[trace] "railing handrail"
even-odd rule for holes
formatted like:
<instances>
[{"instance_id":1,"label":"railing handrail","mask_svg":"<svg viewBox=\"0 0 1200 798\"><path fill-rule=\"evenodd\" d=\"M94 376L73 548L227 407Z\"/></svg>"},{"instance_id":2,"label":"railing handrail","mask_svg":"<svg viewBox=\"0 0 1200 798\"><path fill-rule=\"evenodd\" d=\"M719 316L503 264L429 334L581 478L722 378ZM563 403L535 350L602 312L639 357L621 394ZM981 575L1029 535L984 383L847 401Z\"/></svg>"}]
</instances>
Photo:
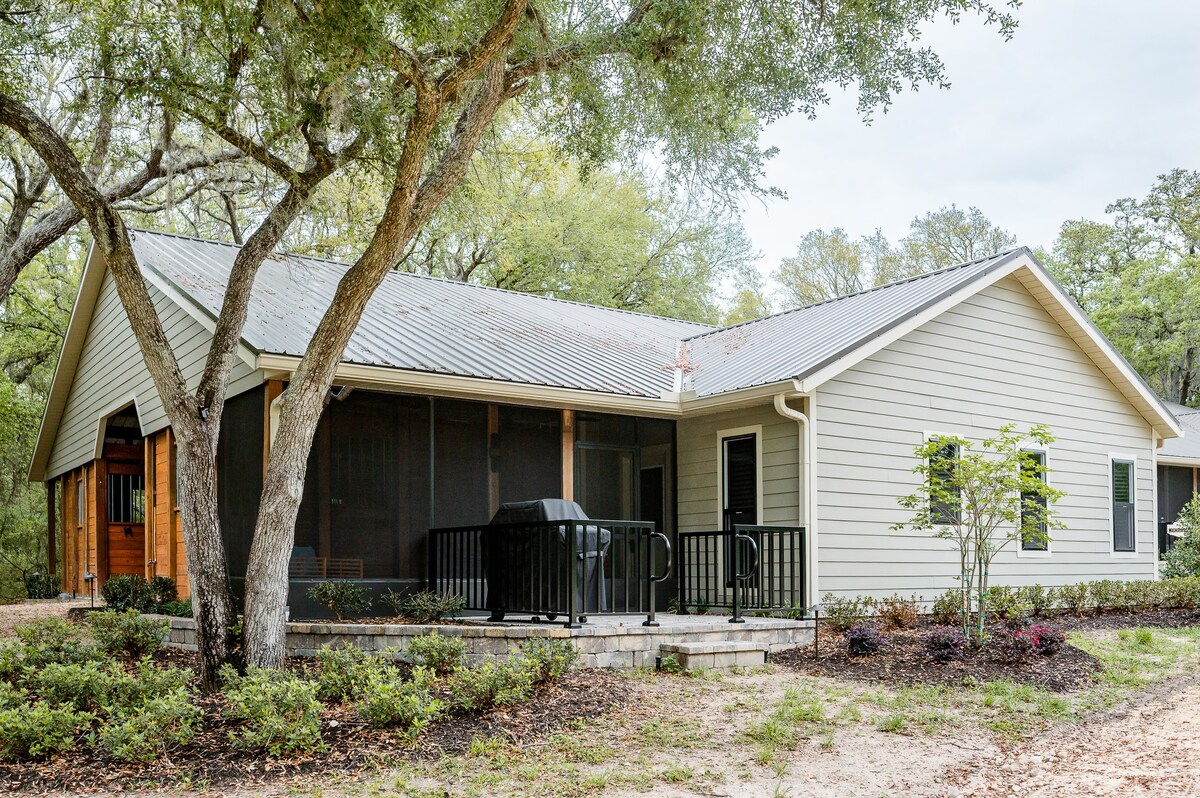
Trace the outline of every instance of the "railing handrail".
<instances>
[{"instance_id":1,"label":"railing handrail","mask_svg":"<svg viewBox=\"0 0 1200 798\"><path fill-rule=\"evenodd\" d=\"M777 611L802 607L806 600L807 576L806 527L796 525L757 525L735 525L730 529L703 530L678 533L677 538L680 550L678 604L684 608L693 605L731 608L733 622L739 622L744 609ZM744 547L749 549L754 564L747 569L742 561ZM773 600L785 594L791 597L790 602ZM702 593L688 593L699 589Z\"/></svg>"}]
</instances>

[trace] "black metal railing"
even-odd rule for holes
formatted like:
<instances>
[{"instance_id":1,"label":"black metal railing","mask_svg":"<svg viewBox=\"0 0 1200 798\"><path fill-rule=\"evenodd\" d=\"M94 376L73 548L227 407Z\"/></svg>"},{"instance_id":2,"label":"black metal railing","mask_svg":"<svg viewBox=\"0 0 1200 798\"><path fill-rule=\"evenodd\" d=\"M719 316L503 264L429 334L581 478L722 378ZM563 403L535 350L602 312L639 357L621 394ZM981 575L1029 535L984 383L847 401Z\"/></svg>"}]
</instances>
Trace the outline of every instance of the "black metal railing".
<instances>
[{"instance_id":1,"label":"black metal railing","mask_svg":"<svg viewBox=\"0 0 1200 798\"><path fill-rule=\"evenodd\" d=\"M731 610L731 622L741 622L744 611L765 612L795 611L804 607L806 584L806 535L803 527L734 525L730 531L690 532L678 534L679 562L678 601L681 611L705 611L711 607Z\"/></svg>"},{"instance_id":2,"label":"black metal railing","mask_svg":"<svg viewBox=\"0 0 1200 798\"><path fill-rule=\"evenodd\" d=\"M561 616L568 627L585 621L588 614L647 614L645 625L655 625L656 585L667 578L672 566L672 551L667 537L656 531L653 523L623 520L565 520L431 529L429 535L429 588L435 592L463 597L468 610L489 610L491 620L503 620L506 614L545 616L553 622ZM656 548L664 561L656 568Z\"/></svg>"}]
</instances>

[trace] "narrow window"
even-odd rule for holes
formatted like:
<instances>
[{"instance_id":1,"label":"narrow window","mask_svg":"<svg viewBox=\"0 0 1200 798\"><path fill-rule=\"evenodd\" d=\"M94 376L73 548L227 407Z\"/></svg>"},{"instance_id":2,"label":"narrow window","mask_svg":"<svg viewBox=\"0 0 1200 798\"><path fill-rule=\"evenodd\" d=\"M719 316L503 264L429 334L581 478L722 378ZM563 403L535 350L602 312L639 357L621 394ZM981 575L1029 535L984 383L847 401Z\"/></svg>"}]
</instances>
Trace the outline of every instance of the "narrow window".
<instances>
[{"instance_id":1,"label":"narrow window","mask_svg":"<svg viewBox=\"0 0 1200 798\"><path fill-rule=\"evenodd\" d=\"M81 527L85 524L85 494L84 479L81 477L76 480L76 497L77 519L77 525Z\"/></svg>"},{"instance_id":2,"label":"narrow window","mask_svg":"<svg viewBox=\"0 0 1200 798\"><path fill-rule=\"evenodd\" d=\"M959 455L959 446L955 443L945 443L929 458L929 475L933 523L937 525L958 525L961 520L961 500L959 487L954 481Z\"/></svg>"},{"instance_id":3,"label":"narrow window","mask_svg":"<svg viewBox=\"0 0 1200 798\"><path fill-rule=\"evenodd\" d=\"M1048 551L1048 534L1046 520L1047 505L1045 496L1035 492L1023 491L1021 497L1021 525L1022 535L1021 548L1025 551ZM1023 478L1046 482L1046 453L1041 451L1024 451L1021 466Z\"/></svg>"},{"instance_id":4,"label":"narrow window","mask_svg":"<svg viewBox=\"0 0 1200 798\"><path fill-rule=\"evenodd\" d=\"M1134 465L1132 461L1114 459L1111 464L1112 484L1113 550L1117 552L1136 552L1135 532Z\"/></svg>"},{"instance_id":5,"label":"narrow window","mask_svg":"<svg viewBox=\"0 0 1200 798\"><path fill-rule=\"evenodd\" d=\"M754 525L758 523L758 484L757 439L754 433L723 439L724 475L723 498L723 527L729 531L736 525Z\"/></svg>"}]
</instances>

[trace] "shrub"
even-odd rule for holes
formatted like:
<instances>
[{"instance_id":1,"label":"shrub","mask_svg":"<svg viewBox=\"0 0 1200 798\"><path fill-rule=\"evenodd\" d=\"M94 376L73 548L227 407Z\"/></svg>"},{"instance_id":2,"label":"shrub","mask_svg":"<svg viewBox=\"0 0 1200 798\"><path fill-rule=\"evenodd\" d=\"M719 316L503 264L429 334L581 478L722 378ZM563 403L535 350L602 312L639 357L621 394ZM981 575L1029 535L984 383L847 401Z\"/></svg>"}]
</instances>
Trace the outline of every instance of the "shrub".
<instances>
[{"instance_id":1,"label":"shrub","mask_svg":"<svg viewBox=\"0 0 1200 798\"><path fill-rule=\"evenodd\" d=\"M1058 588L1059 601L1064 609L1081 614L1088 608L1090 597L1089 583L1078 583L1076 584L1064 585Z\"/></svg>"},{"instance_id":2,"label":"shrub","mask_svg":"<svg viewBox=\"0 0 1200 798\"><path fill-rule=\"evenodd\" d=\"M166 576L155 576L147 583L154 603L154 611L159 612L164 605L178 601L177 587L174 579Z\"/></svg>"},{"instance_id":3,"label":"shrub","mask_svg":"<svg viewBox=\"0 0 1200 798\"><path fill-rule=\"evenodd\" d=\"M59 582L56 575L48 573L44 574L36 571L24 577L24 582L27 599L46 599L55 598L59 592Z\"/></svg>"},{"instance_id":4,"label":"shrub","mask_svg":"<svg viewBox=\"0 0 1200 798\"><path fill-rule=\"evenodd\" d=\"M1166 580L1163 584L1164 591L1163 600L1163 606L1175 608L1195 609L1200 605L1200 577L1186 577Z\"/></svg>"},{"instance_id":5,"label":"shrub","mask_svg":"<svg viewBox=\"0 0 1200 798\"><path fill-rule=\"evenodd\" d=\"M53 663L66 663L83 662L98 657L95 648L84 641L81 627L60 618L39 618L15 627L19 651L14 653L19 658L21 666L36 668Z\"/></svg>"},{"instance_id":6,"label":"shrub","mask_svg":"<svg viewBox=\"0 0 1200 798\"><path fill-rule=\"evenodd\" d=\"M1007 586L995 586L988 589L986 598L988 607L991 613L1000 618L1008 620L1018 620L1025 623L1032 614L1032 608L1024 601L1021 589Z\"/></svg>"},{"instance_id":7,"label":"shrub","mask_svg":"<svg viewBox=\"0 0 1200 798\"><path fill-rule=\"evenodd\" d=\"M955 625L961 623L962 617L962 593L956 589L950 589L935 598L931 608L931 618L934 623L941 625Z\"/></svg>"},{"instance_id":8,"label":"shrub","mask_svg":"<svg viewBox=\"0 0 1200 798\"><path fill-rule=\"evenodd\" d=\"M896 629L908 629L915 625L919 617L918 604L915 597L906 599L897 594L890 597L876 602L876 617L888 627Z\"/></svg>"},{"instance_id":9,"label":"shrub","mask_svg":"<svg viewBox=\"0 0 1200 798\"><path fill-rule=\"evenodd\" d=\"M347 580L318 582L306 592L309 597L334 613L338 620L342 620L348 615L366 612L371 606L366 589L363 585Z\"/></svg>"},{"instance_id":10,"label":"shrub","mask_svg":"<svg viewBox=\"0 0 1200 798\"><path fill-rule=\"evenodd\" d=\"M175 600L162 604L159 609L160 613L168 616L189 618L194 617L191 597L183 600Z\"/></svg>"},{"instance_id":11,"label":"shrub","mask_svg":"<svg viewBox=\"0 0 1200 798\"><path fill-rule=\"evenodd\" d=\"M404 617L417 623L434 623L458 614L467 606L465 597L449 594L440 594L430 591L424 591L402 594L389 590L381 599L392 609L394 614Z\"/></svg>"},{"instance_id":12,"label":"shrub","mask_svg":"<svg viewBox=\"0 0 1200 798\"><path fill-rule=\"evenodd\" d=\"M203 714L191 701L190 695L186 689L176 689L149 699L135 710L116 716L94 734L94 741L98 748L123 761L152 762L173 748L187 744L195 734Z\"/></svg>"},{"instance_id":13,"label":"shrub","mask_svg":"<svg viewBox=\"0 0 1200 798\"><path fill-rule=\"evenodd\" d=\"M227 717L243 722L239 729L229 733L231 744L239 748L265 749L272 757L293 751L314 751L323 747L321 736L321 705L316 696L317 685L288 672L251 667L245 676L239 676L227 665L222 672L226 685Z\"/></svg>"},{"instance_id":14,"label":"shrub","mask_svg":"<svg viewBox=\"0 0 1200 798\"><path fill-rule=\"evenodd\" d=\"M124 683L132 680L116 662L89 661L81 663L52 663L40 668L28 669L23 680L23 686L42 699L52 704L67 706L82 712L108 712L110 708L122 702Z\"/></svg>"},{"instance_id":15,"label":"shrub","mask_svg":"<svg viewBox=\"0 0 1200 798\"><path fill-rule=\"evenodd\" d=\"M821 611L825 619L835 631L845 631L862 619L870 615L874 602L870 597L858 597L842 598L828 592L821 600Z\"/></svg>"},{"instance_id":16,"label":"shrub","mask_svg":"<svg viewBox=\"0 0 1200 798\"><path fill-rule=\"evenodd\" d=\"M195 675L193 671L189 669L156 666L148 657L140 662L132 673L125 672L125 677L116 684L118 708L127 710L138 706L160 695L180 690L189 690Z\"/></svg>"},{"instance_id":17,"label":"shrub","mask_svg":"<svg viewBox=\"0 0 1200 798\"><path fill-rule=\"evenodd\" d=\"M5 681L0 681L0 710L10 709L15 707L24 706L26 699L26 694L24 690L9 682Z\"/></svg>"},{"instance_id":18,"label":"shrub","mask_svg":"<svg viewBox=\"0 0 1200 798\"><path fill-rule=\"evenodd\" d=\"M137 574L122 574L109 577L104 583L101 592L109 609L119 612L134 610L145 613L155 611L157 607L154 591L142 576Z\"/></svg>"},{"instance_id":19,"label":"shrub","mask_svg":"<svg viewBox=\"0 0 1200 798\"><path fill-rule=\"evenodd\" d=\"M138 658L152 653L158 649L169 628L165 622L140 615L137 610L130 609L122 613L111 611L91 613L88 618L96 644L109 655L124 655L130 658Z\"/></svg>"},{"instance_id":20,"label":"shrub","mask_svg":"<svg viewBox=\"0 0 1200 798\"><path fill-rule=\"evenodd\" d=\"M362 698L357 705L358 715L373 726L399 726L414 734L442 712L445 705L433 696L431 689L435 676L431 669L418 667L413 670L411 679L405 680L398 669L390 668L373 672L366 683Z\"/></svg>"},{"instance_id":21,"label":"shrub","mask_svg":"<svg viewBox=\"0 0 1200 798\"><path fill-rule=\"evenodd\" d=\"M875 653L882 648L886 640L874 623L861 623L843 632L850 657L867 656Z\"/></svg>"},{"instance_id":22,"label":"shrub","mask_svg":"<svg viewBox=\"0 0 1200 798\"><path fill-rule=\"evenodd\" d=\"M558 679L575 665L579 658L579 652L569 639L553 638L531 638L521 648L521 656L528 662L535 683L544 683Z\"/></svg>"},{"instance_id":23,"label":"shrub","mask_svg":"<svg viewBox=\"0 0 1200 798\"><path fill-rule=\"evenodd\" d=\"M1034 637L1036 653L1042 656L1053 656L1061 650L1066 640L1065 634L1060 630L1045 625L1035 624L1028 629Z\"/></svg>"},{"instance_id":24,"label":"shrub","mask_svg":"<svg viewBox=\"0 0 1200 798\"><path fill-rule=\"evenodd\" d=\"M521 657L511 657L506 660L488 660L476 668L460 667L450 678L448 685L454 705L465 711L484 711L495 707L515 704L527 699L532 690L534 675L527 662Z\"/></svg>"},{"instance_id":25,"label":"shrub","mask_svg":"<svg viewBox=\"0 0 1200 798\"><path fill-rule=\"evenodd\" d=\"M1087 587L1088 595L1088 605L1100 612L1122 608L1123 584L1115 580L1098 580L1088 583Z\"/></svg>"},{"instance_id":26,"label":"shrub","mask_svg":"<svg viewBox=\"0 0 1200 798\"><path fill-rule=\"evenodd\" d=\"M410 642L407 652L414 664L427 668L439 675L445 675L451 673L461 665L466 651L466 645L462 638L441 636L436 631L430 634L417 636Z\"/></svg>"},{"instance_id":27,"label":"shrub","mask_svg":"<svg viewBox=\"0 0 1200 798\"><path fill-rule=\"evenodd\" d=\"M64 706L54 706L43 700L30 705L0 711L0 759L13 760L39 757L70 748L81 730L91 722L93 716Z\"/></svg>"},{"instance_id":28,"label":"shrub","mask_svg":"<svg viewBox=\"0 0 1200 798\"><path fill-rule=\"evenodd\" d=\"M369 654L352 645L334 646L326 644L316 653L318 698L335 703L343 703L356 700L361 697L366 684L375 673L394 670L395 649L388 649L379 654Z\"/></svg>"},{"instance_id":29,"label":"shrub","mask_svg":"<svg viewBox=\"0 0 1200 798\"><path fill-rule=\"evenodd\" d=\"M944 626L933 629L925 638L925 647L931 658L936 662L945 663L961 658L965 655L967 647L967 640L960 629L954 627Z\"/></svg>"},{"instance_id":30,"label":"shrub","mask_svg":"<svg viewBox=\"0 0 1200 798\"><path fill-rule=\"evenodd\" d=\"M1036 617L1045 615L1056 608L1057 592L1054 588L1046 588L1039 584L1021 587L1021 601L1028 605L1032 615Z\"/></svg>"},{"instance_id":31,"label":"shrub","mask_svg":"<svg viewBox=\"0 0 1200 798\"><path fill-rule=\"evenodd\" d=\"M1192 577L1200 577L1200 497L1193 497L1181 510L1176 522L1184 531L1183 537L1176 539L1165 555L1162 575L1168 579Z\"/></svg>"}]
</instances>

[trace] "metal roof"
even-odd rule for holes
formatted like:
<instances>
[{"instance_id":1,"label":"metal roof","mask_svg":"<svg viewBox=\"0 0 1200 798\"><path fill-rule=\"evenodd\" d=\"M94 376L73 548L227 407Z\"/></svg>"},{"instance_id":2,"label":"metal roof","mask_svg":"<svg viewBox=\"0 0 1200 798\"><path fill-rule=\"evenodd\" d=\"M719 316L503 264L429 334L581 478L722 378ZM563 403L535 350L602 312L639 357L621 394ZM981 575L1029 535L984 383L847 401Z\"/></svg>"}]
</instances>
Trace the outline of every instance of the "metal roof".
<instances>
[{"instance_id":1,"label":"metal roof","mask_svg":"<svg viewBox=\"0 0 1200 798\"><path fill-rule=\"evenodd\" d=\"M1182 405L1164 401L1165 405L1177 419L1184 430L1184 435L1180 437L1167 439L1158 451L1158 457L1163 458L1180 458L1200 461L1200 408L1192 408Z\"/></svg>"},{"instance_id":2,"label":"metal roof","mask_svg":"<svg viewBox=\"0 0 1200 798\"><path fill-rule=\"evenodd\" d=\"M692 388L701 397L792 379L802 379L925 310L968 283L1000 267L1029 250L1020 248L790 311L696 335L686 340Z\"/></svg>"},{"instance_id":3,"label":"metal roof","mask_svg":"<svg viewBox=\"0 0 1200 798\"><path fill-rule=\"evenodd\" d=\"M673 390L679 339L712 328L705 325L399 272L389 273L369 303L346 349L342 362L653 398ZM257 274L242 341L256 353L302 356L347 266L336 262L304 257L279 255L266 260ZM136 230L132 242L139 264L169 281L207 313L217 317L237 246L170 234Z\"/></svg>"}]
</instances>

